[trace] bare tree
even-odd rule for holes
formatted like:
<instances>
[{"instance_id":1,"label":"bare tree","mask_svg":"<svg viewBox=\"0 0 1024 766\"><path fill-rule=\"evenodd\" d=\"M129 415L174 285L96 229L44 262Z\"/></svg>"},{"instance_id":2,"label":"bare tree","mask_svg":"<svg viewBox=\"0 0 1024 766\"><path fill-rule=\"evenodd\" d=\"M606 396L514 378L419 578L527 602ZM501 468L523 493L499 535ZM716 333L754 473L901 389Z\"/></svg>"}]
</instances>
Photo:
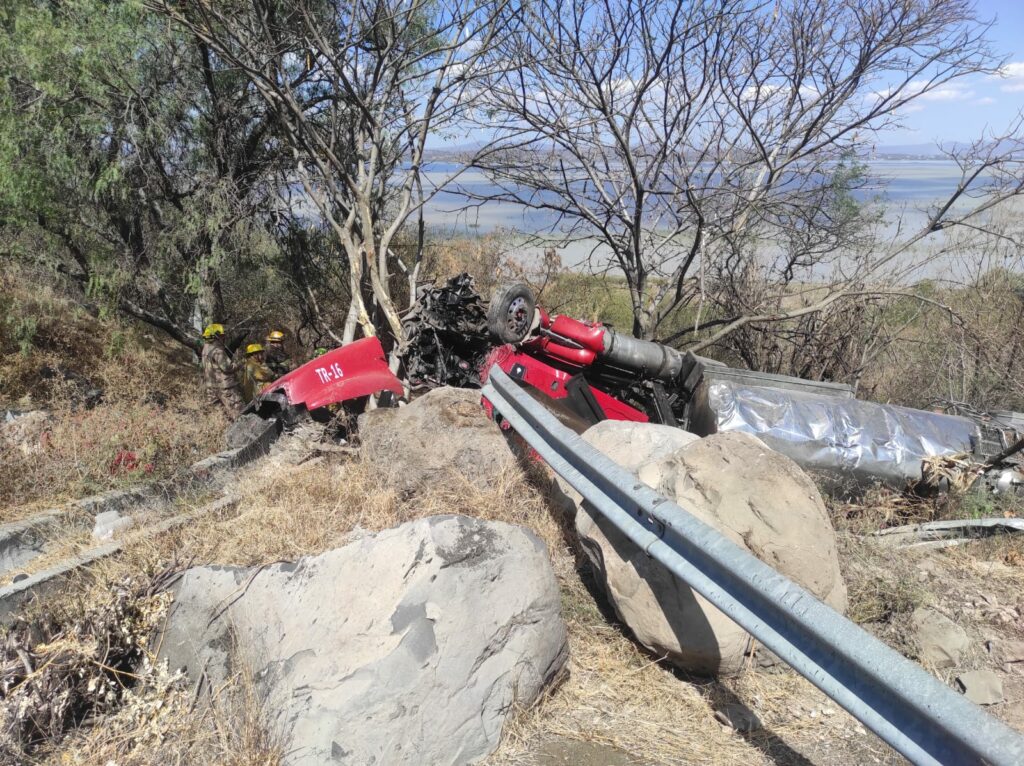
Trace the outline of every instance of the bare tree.
<instances>
[{"instance_id":1,"label":"bare tree","mask_svg":"<svg viewBox=\"0 0 1024 766\"><path fill-rule=\"evenodd\" d=\"M503 31L497 22L506 0L299 0L291 3L257 0L220 4L197 0L150 0L150 5L193 32L224 61L244 73L277 115L282 134L294 156L297 180L315 211L331 228L348 262L351 300L342 336L348 342L360 327L365 335L375 335L383 322L399 342L403 333L390 278L397 271L414 284L422 248L416 249L411 262L404 262L391 247L401 227L448 181L423 174L428 137L459 126L486 52L499 42Z\"/></svg>"},{"instance_id":2,"label":"bare tree","mask_svg":"<svg viewBox=\"0 0 1024 766\"><path fill-rule=\"evenodd\" d=\"M978 225L988 208L1022 192L1020 121L1003 135L951 153L962 169L962 181L945 202L926 212L913 232L896 225L897 238L879 251L878 209L856 203L853 192L870 182L861 163L879 132L898 124L908 104L967 75L996 72L1001 64L986 40L987 27L967 0L781 0L765 4L736 0L541 0L507 9L508 36L498 41L490 55L515 67L495 67L484 92L486 107L477 114L501 139L477 162L499 189L476 199L497 199L553 214L558 238L590 243L592 268L622 273L630 291L635 335L702 349L737 333L836 309L839 302L868 298L890 288L921 265L915 246L931 233L957 225Z\"/></svg>"}]
</instances>

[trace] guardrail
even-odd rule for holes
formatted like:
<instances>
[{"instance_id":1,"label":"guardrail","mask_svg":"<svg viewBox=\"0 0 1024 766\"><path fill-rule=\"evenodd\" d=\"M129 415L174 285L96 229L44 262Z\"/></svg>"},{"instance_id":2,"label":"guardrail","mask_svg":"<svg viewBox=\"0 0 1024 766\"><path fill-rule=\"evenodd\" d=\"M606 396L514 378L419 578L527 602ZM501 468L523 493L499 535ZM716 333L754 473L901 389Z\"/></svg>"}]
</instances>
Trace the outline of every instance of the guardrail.
<instances>
[{"instance_id":1,"label":"guardrail","mask_svg":"<svg viewBox=\"0 0 1024 766\"><path fill-rule=\"evenodd\" d=\"M635 544L714 605L909 760L918 764L993 764L1015 766L1024 763L1024 737L991 716L782 575L634 477L567 428L519 387L507 374L493 366L483 393L498 414L567 482Z\"/></svg>"}]
</instances>

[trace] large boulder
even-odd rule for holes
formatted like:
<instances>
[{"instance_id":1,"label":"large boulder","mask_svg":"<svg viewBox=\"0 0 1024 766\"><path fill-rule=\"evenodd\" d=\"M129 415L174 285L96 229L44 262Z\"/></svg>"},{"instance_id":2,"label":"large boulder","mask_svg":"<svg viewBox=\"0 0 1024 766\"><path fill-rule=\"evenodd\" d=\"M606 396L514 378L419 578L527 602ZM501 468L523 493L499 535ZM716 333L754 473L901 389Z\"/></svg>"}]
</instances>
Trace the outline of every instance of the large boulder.
<instances>
[{"instance_id":1,"label":"large boulder","mask_svg":"<svg viewBox=\"0 0 1024 766\"><path fill-rule=\"evenodd\" d=\"M215 689L241 661L249 665L265 706L271 730L283 736L286 764L465 764L482 759L497 746L506 716L517 706L531 704L560 672L567 658L566 631L560 615L559 592L544 543L524 528L458 516L438 516L417 520L314 557L263 568L204 567L189 570L179 583L160 651L174 669L184 666L193 679L205 671Z\"/></svg>"},{"instance_id":2,"label":"large boulder","mask_svg":"<svg viewBox=\"0 0 1024 766\"><path fill-rule=\"evenodd\" d=\"M481 405L481 391L443 387L435 389L400 408L379 408L359 417L359 433L362 453L391 484L401 490L413 490L435 481L449 480L454 471L479 488L493 486L502 472L517 462L502 433L486 416Z\"/></svg>"},{"instance_id":3,"label":"large boulder","mask_svg":"<svg viewBox=\"0 0 1024 766\"><path fill-rule=\"evenodd\" d=\"M840 611L846 609L846 589L840 573L834 530L816 486L791 459L769 449L755 437L741 433L719 433L703 439L668 427L604 421L585 432L584 438L647 484ZM574 493L566 491L576 508L575 523L580 539L617 614L645 647L685 670L704 675L729 675L740 671L757 647L745 631L642 551Z\"/></svg>"}]
</instances>

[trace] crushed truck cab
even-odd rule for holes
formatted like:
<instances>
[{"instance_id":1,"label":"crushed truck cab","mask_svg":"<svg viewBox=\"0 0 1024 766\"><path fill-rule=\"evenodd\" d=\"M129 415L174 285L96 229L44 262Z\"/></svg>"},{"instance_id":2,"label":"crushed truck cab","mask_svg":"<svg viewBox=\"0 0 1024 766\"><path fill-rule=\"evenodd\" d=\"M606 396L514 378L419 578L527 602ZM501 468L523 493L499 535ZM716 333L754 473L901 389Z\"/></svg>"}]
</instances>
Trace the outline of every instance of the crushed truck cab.
<instances>
[{"instance_id":1,"label":"crushed truck cab","mask_svg":"<svg viewBox=\"0 0 1024 766\"><path fill-rule=\"evenodd\" d=\"M300 366L291 372L266 385L245 410L267 418L284 411L302 409L311 413L322 408L388 392L397 398L404 394L403 384L389 369L383 349L377 337L367 337L337 348Z\"/></svg>"}]
</instances>

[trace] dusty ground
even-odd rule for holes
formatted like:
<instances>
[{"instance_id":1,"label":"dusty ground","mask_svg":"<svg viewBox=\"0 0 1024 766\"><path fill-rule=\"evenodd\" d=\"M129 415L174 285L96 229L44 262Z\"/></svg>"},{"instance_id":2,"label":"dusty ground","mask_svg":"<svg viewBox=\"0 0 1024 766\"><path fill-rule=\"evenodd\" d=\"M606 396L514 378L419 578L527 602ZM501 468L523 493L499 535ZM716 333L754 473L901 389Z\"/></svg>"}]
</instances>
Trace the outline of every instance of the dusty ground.
<instances>
[{"instance_id":1,"label":"dusty ground","mask_svg":"<svg viewBox=\"0 0 1024 766\"><path fill-rule=\"evenodd\" d=\"M385 485L374 466L355 457L329 453L317 455L284 443L266 459L240 473L230 488L243 496L238 508L156 538L137 537L124 557L103 563L69 590L66 599L77 608L102 601L111 585L134 573L153 571L168 561L249 565L293 558L342 545L355 529L376 530L433 513L463 513L523 524L535 530L548 545L561 587L571 652L568 678L534 709L519 711L489 764L606 764L809 764L894 763L902 760L807 682L787 669L751 670L737 678L715 682L681 676L639 648L611 615L574 543L568 524L543 493L544 478L510 470L493 489L481 490L456 477L414 495L402 494ZM853 531L841 532L843 567L851 593L850 614L892 646L912 657L916 649L907 631L908 616L918 605L931 605L965 627L972 641L962 668L941 671L938 676L950 684L960 670L988 667L1002 674L1006 700L988 710L1018 728L1024 728L1024 672L1000 666L986 648L993 642L1022 637L1024 606L1024 541L1007 537L941 551L896 551L867 543ZM273 764L281 755L272 733L261 729L258 701L243 677L223 693L225 704L217 716L198 716L187 682L148 668L121 710L36 753L39 763L200 763ZM762 725L742 733L722 721L739 711L755 715Z\"/></svg>"}]
</instances>

